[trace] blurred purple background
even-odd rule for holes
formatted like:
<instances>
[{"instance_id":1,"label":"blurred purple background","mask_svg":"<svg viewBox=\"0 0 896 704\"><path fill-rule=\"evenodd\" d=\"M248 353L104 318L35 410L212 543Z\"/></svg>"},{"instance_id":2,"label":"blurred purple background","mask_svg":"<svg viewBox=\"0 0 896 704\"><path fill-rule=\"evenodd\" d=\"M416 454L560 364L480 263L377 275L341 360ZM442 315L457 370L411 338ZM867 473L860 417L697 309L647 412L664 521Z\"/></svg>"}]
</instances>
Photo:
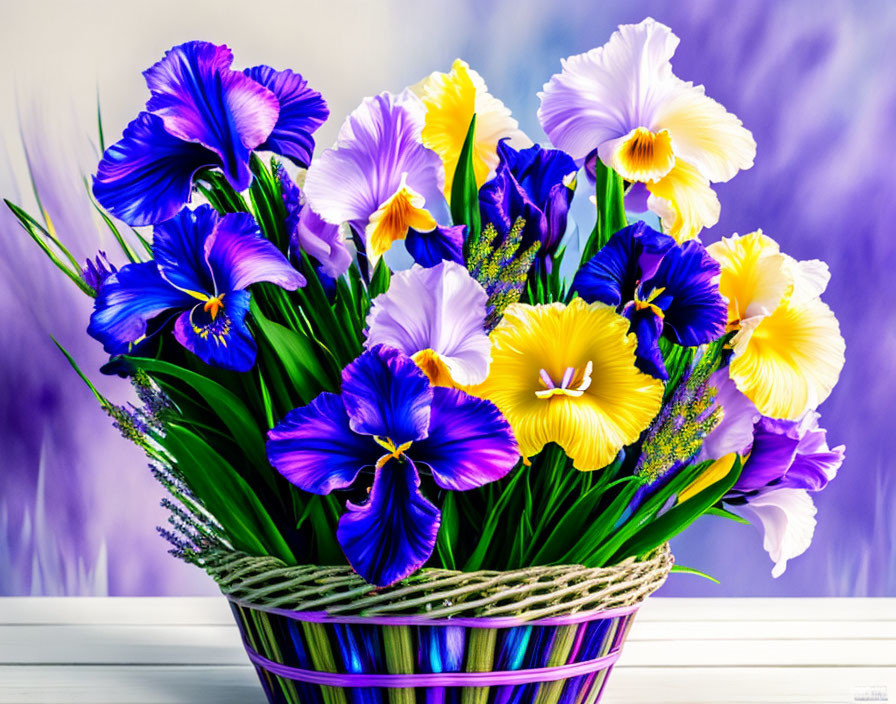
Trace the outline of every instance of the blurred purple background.
<instances>
[{"instance_id":1,"label":"blurred purple background","mask_svg":"<svg viewBox=\"0 0 896 704\"><path fill-rule=\"evenodd\" d=\"M723 218L703 239L761 228L797 258L824 258L834 276L825 298L838 315L847 343L847 364L838 387L820 410L832 444L847 443L847 459L837 479L816 499L819 523L813 546L776 581L756 530L715 518L703 519L673 546L679 562L714 574L721 586L685 575L674 576L663 590L666 595L747 596L896 596L896 477L889 458L896 404L896 318L893 297L896 239L892 234L896 111L896 5L890 2L742 1L555 3L528 1L416 3L394 0L362 8L338 1L310 12L294 3L213 3L183 4L166 0L156 3L137 36L114 2L11 8L0 34L3 145L9 157L0 162L0 191L12 200L33 208L18 128L22 131L47 212L80 258L111 244L100 236L84 196L82 176L94 167L93 85L100 84L108 140L115 139L145 98L139 73L171 45L194 37L229 43L240 66L264 62L301 71L329 99L334 116L318 143L328 145L344 115L364 96L384 89L397 90L461 56L479 70L533 138L543 137L535 117L538 91L564 57L604 43L617 24L651 16L670 25L683 41L673 62L677 75L701 84L754 132L759 150L754 168L719 186ZM0 217L0 379L3 391L0 400L0 594L186 594L214 592L204 575L169 558L153 527L161 520L160 497L140 454L121 439L48 338L54 334L93 375L104 359L99 345L84 335L89 302L55 273L4 210ZM127 391L114 380L101 380L103 390L122 401Z\"/></svg>"}]
</instances>

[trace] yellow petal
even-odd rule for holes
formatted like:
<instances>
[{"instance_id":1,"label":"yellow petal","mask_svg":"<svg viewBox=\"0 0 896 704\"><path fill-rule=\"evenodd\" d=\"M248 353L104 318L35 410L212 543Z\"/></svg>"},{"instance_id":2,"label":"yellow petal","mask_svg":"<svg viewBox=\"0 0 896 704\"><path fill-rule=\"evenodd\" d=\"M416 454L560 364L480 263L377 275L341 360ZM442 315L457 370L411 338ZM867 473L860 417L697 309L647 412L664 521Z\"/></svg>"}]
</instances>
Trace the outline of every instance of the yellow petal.
<instances>
[{"instance_id":1,"label":"yellow petal","mask_svg":"<svg viewBox=\"0 0 896 704\"><path fill-rule=\"evenodd\" d=\"M665 130L655 133L643 127L638 127L622 137L605 143L600 149L600 157L622 176L626 180L639 182L658 181L672 170L676 161L672 148L669 132Z\"/></svg>"},{"instance_id":2,"label":"yellow petal","mask_svg":"<svg viewBox=\"0 0 896 704\"><path fill-rule=\"evenodd\" d=\"M473 165L477 186L481 186L498 164L496 149L501 138L509 137L523 147L531 143L519 130L517 121L511 117L511 111L499 100L490 95L482 77L465 62L457 58L448 73L435 72L411 88L422 100L426 108L426 117L422 135L423 143L442 157L446 173L445 186L446 194L450 195L458 160L472 117L476 113L477 121L474 137Z\"/></svg>"},{"instance_id":3,"label":"yellow petal","mask_svg":"<svg viewBox=\"0 0 896 704\"><path fill-rule=\"evenodd\" d=\"M524 456L536 455L548 442L559 443L579 470L596 470L610 463L622 447L636 440L659 410L664 384L635 368L636 337L628 333L629 321L602 303L587 304L581 299L574 299L568 306L558 303L534 306L516 303L508 307L501 322L491 334L492 362L487 380L469 391L495 403L512 425ZM561 380L567 368L583 371L591 361L591 382L580 396L561 394L541 398L535 393L545 388L539 377L542 370L553 380Z\"/></svg>"},{"instance_id":4,"label":"yellow petal","mask_svg":"<svg viewBox=\"0 0 896 704\"><path fill-rule=\"evenodd\" d=\"M394 241L405 238L409 227L424 232L434 229L438 225L432 215L424 208L425 199L406 184L406 174L403 174L400 185L396 192L379 207L371 216L365 232L368 257L373 265L389 249Z\"/></svg>"},{"instance_id":5,"label":"yellow petal","mask_svg":"<svg viewBox=\"0 0 896 704\"><path fill-rule=\"evenodd\" d=\"M678 497L678 503L681 503L691 498L718 481L724 478L731 470L737 457L737 453L731 453L715 461L709 466L704 471L697 479L680 493Z\"/></svg>"},{"instance_id":6,"label":"yellow petal","mask_svg":"<svg viewBox=\"0 0 896 704\"><path fill-rule=\"evenodd\" d=\"M449 369L445 362L440 355L431 349L425 349L413 354L412 359L417 365L426 375L433 386L437 386L452 387L456 386Z\"/></svg>"},{"instance_id":7,"label":"yellow petal","mask_svg":"<svg viewBox=\"0 0 896 704\"><path fill-rule=\"evenodd\" d=\"M800 302L786 300L770 315L760 318L746 344L735 344L735 354L730 365L730 374L737 386L756 406L761 414L775 418L798 419L807 411L815 408L827 398L838 379L844 363L845 343L840 333L838 321L830 308L819 299Z\"/></svg>"},{"instance_id":8,"label":"yellow petal","mask_svg":"<svg viewBox=\"0 0 896 704\"><path fill-rule=\"evenodd\" d=\"M794 273L790 258L780 252L778 243L758 230L744 236L735 235L708 246L707 251L721 265L720 292L729 301L729 323L738 326L742 320L770 314L793 291Z\"/></svg>"},{"instance_id":9,"label":"yellow petal","mask_svg":"<svg viewBox=\"0 0 896 704\"><path fill-rule=\"evenodd\" d=\"M671 171L659 180L645 183L651 194L647 205L661 217L665 232L680 242L696 238L702 228L714 226L718 221L720 213L720 204L716 195L706 179L691 165L681 159L677 159Z\"/></svg>"},{"instance_id":10,"label":"yellow petal","mask_svg":"<svg viewBox=\"0 0 896 704\"><path fill-rule=\"evenodd\" d=\"M756 144L752 135L735 115L726 111L721 104L705 95L705 88L701 85L695 86L678 78L668 85L666 98L657 106L652 125L655 130L664 129L670 133L675 154L694 166L706 178L712 182L728 181L740 170L752 167L756 152Z\"/></svg>"}]
</instances>

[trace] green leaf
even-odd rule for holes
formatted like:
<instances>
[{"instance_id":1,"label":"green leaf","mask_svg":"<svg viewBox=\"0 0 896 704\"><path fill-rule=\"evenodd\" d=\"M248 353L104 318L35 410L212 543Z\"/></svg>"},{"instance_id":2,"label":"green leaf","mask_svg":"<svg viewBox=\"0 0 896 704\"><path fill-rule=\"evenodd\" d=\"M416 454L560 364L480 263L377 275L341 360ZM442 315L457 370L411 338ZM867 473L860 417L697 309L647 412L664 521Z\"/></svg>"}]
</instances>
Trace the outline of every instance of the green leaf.
<instances>
[{"instance_id":1,"label":"green leaf","mask_svg":"<svg viewBox=\"0 0 896 704\"><path fill-rule=\"evenodd\" d=\"M680 533L689 526L698 518L703 515L727 493L736 482L742 470L742 463L739 455L726 476L719 480L689 499L675 506L653 520L628 540L613 556L612 562L619 561L629 556L643 555L666 542Z\"/></svg>"},{"instance_id":2,"label":"green leaf","mask_svg":"<svg viewBox=\"0 0 896 704\"><path fill-rule=\"evenodd\" d=\"M290 565L296 564L296 559L274 522L252 489L223 457L189 429L173 423L168 423L164 440L165 447L175 459L179 471L196 497L221 525L234 547L254 555L274 555Z\"/></svg>"},{"instance_id":3,"label":"green leaf","mask_svg":"<svg viewBox=\"0 0 896 704\"><path fill-rule=\"evenodd\" d=\"M597 203L596 208L596 219L594 228L582 252L581 264L589 261L608 241L613 234L627 225L624 203L624 183L622 177L612 169L603 164L602 159L598 158L595 161L595 175L596 179L595 194Z\"/></svg>"},{"instance_id":4,"label":"green leaf","mask_svg":"<svg viewBox=\"0 0 896 704\"><path fill-rule=\"evenodd\" d=\"M513 475L503 489L499 498L492 509L487 515L486 521L481 533L476 547L462 569L467 572L480 570L490 547L492 538L501 520L502 515L508 504L514 496L517 485L527 472L525 467L519 466L513 471Z\"/></svg>"},{"instance_id":5,"label":"green leaf","mask_svg":"<svg viewBox=\"0 0 896 704\"><path fill-rule=\"evenodd\" d=\"M706 579L717 584L721 584L721 582L717 579L708 574L696 569L677 564L674 564L671 570L674 573L679 573L695 575Z\"/></svg>"},{"instance_id":6,"label":"green leaf","mask_svg":"<svg viewBox=\"0 0 896 704\"><path fill-rule=\"evenodd\" d=\"M444 569L456 570L455 559L452 546L456 544L459 532L459 519L454 492L448 491L441 510L441 523L438 535L437 547Z\"/></svg>"},{"instance_id":7,"label":"green leaf","mask_svg":"<svg viewBox=\"0 0 896 704\"><path fill-rule=\"evenodd\" d=\"M304 403L308 403L323 390L322 383L329 377L315 354L313 343L305 336L268 319L262 313L253 297L251 304L251 313L255 323L283 366L295 389Z\"/></svg>"},{"instance_id":8,"label":"green leaf","mask_svg":"<svg viewBox=\"0 0 896 704\"><path fill-rule=\"evenodd\" d=\"M389 268L384 258L380 258L372 274L369 289L369 298L372 300L381 294L386 292L390 286L391 274Z\"/></svg>"},{"instance_id":9,"label":"green leaf","mask_svg":"<svg viewBox=\"0 0 896 704\"><path fill-rule=\"evenodd\" d=\"M264 437L254 418L239 397L216 382L200 374L164 361L145 358L129 357L128 359L136 366L153 375L165 375L177 378L201 396L209 407L222 421L235 441L255 467L266 474L272 472L266 456Z\"/></svg>"},{"instance_id":10,"label":"green leaf","mask_svg":"<svg viewBox=\"0 0 896 704\"><path fill-rule=\"evenodd\" d=\"M80 368L72 356L55 338L51 336L52 341L62 353L72 368L87 386L100 404L105 409L109 409L112 405L97 389L91 381Z\"/></svg>"},{"instance_id":11,"label":"green leaf","mask_svg":"<svg viewBox=\"0 0 896 704\"><path fill-rule=\"evenodd\" d=\"M745 525L750 525L750 521L721 507L713 506L705 512L706 514L721 517Z\"/></svg>"},{"instance_id":12,"label":"green leaf","mask_svg":"<svg viewBox=\"0 0 896 704\"><path fill-rule=\"evenodd\" d=\"M474 113L469 126L464 143L460 152L451 187L451 201L450 208L454 225L463 224L467 226L467 235L466 242L468 247L478 242L481 230L481 223L477 183L473 164L476 117Z\"/></svg>"}]
</instances>

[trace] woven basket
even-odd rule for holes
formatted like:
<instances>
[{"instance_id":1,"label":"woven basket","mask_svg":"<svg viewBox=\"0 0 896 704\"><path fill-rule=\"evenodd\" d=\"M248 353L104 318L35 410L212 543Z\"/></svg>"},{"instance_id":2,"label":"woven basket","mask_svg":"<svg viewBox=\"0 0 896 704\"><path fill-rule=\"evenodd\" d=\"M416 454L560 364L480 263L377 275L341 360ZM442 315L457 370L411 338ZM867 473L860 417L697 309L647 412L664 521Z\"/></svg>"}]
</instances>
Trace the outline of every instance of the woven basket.
<instances>
[{"instance_id":1,"label":"woven basket","mask_svg":"<svg viewBox=\"0 0 896 704\"><path fill-rule=\"evenodd\" d=\"M288 567L275 558L258 558L239 553L221 553L206 557L204 564L229 600L249 656L271 704L596 704L640 604L664 582L674 562L667 545L641 560L630 559L612 567L548 566L509 572L461 572L427 569L392 587L375 590L347 567Z\"/></svg>"}]
</instances>

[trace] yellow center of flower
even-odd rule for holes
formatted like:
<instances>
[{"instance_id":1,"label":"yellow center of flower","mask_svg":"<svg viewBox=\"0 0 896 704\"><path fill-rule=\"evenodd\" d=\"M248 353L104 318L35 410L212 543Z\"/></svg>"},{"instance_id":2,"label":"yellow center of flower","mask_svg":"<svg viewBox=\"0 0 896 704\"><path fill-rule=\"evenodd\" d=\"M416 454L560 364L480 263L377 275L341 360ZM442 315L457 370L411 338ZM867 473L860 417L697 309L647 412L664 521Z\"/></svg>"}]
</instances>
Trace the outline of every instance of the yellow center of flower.
<instances>
[{"instance_id":1,"label":"yellow center of flower","mask_svg":"<svg viewBox=\"0 0 896 704\"><path fill-rule=\"evenodd\" d=\"M671 139L668 130L661 130L655 133L643 127L638 127L630 132L619 146L614 156L614 167L626 180L643 182L656 181L670 172L675 164L675 156L672 149Z\"/></svg>"},{"instance_id":2,"label":"yellow center of flower","mask_svg":"<svg viewBox=\"0 0 896 704\"><path fill-rule=\"evenodd\" d=\"M634 305L636 310L642 310L649 309L662 320L664 317L664 311L652 302L664 292L665 287L661 287L654 289L644 298L641 298L639 293L636 290Z\"/></svg>"},{"instance_id":3,"label":"yellow center of flower","mask_svg":"<svg viewBox=\"0 0 896 704\"><path fill-rule=\"evenodd\" d=\"M224 295L223 293L218 296L210 298L204 303L203 310L206 312L210 313L212 320L215 320L219 312L224 307L223 300Z\"/></svg>"},{"instance_id":4,"label":"yellow center of flower","mask_svg":"<svg viewBox=\"0 0 896 704\"><path fill-rule=\"evenodd\" d=\"M427 348L416 353L411 358L426 375L433 386L453 387L455 385L449 369L438 353L431 349Z\"/></svg>"},{"instance_id":5,"label":"yellow center of flower","mask_svg":"<svg viewBox=\"0 0 896 704\"><path fill-rule=\"evenodd\" d=\"M413 442L409 441L398 446L395 445L391 438L383 438L379 436L373 436L374 440L388 452L380 458L376 464L376 468L380 469L391 459L399 459L411 446Z\"/></svg>"},{"instance_id":6,"label":"yellow center of flower","mask_svg":"<svg viewBox=\"0 0 896 704\"><path fill-rule=\"evenodd\" d=\"M549 399L555 396L563 396L580 397L590 387L592 380L593 363L589 360L586 365L580 368L570 367L566 368L559 384L555 383L546 369L542 368L539 373L539 381L544 388L534 391L537 397L543 399Z\"/></svg>"},{"instance_id":7,"label":"yellow center of flower","mask_svg":"<svg viewBox=\"0 0 896 704\"><path fill-rule=\"evenodd\" d=\"M425 198L406 184L407 173L403 173L398 189L371 216L365 231L368 257L373 265L391 247L392 243L405 237L409 228L424 232L433 230L438 224L431 214L424 208Z\"/></svg>"}]
</instances>

